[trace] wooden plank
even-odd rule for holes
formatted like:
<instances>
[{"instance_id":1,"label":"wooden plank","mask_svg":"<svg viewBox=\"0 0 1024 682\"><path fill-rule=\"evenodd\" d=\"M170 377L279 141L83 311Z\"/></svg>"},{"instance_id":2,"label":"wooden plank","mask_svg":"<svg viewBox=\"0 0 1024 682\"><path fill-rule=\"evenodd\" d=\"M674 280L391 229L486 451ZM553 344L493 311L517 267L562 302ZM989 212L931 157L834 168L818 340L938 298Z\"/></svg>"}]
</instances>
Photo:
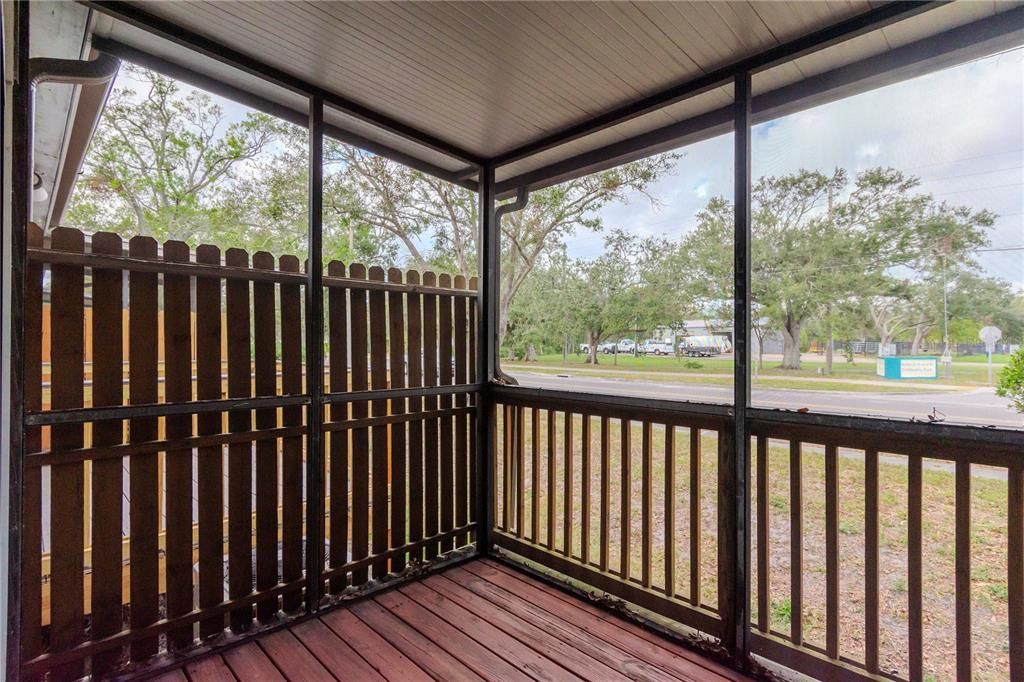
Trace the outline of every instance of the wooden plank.
<instances>
[{"instance_id":1,"label":"wooden plank","mask_svg":"<svg viewBox=\"0 0 1024 682\"><path fill-rule=\"evenodd\" d=\"M922 458L918 455L909 455L908 460L908 558L907 566L908 580L908 609L909 631L908 641L909 679L915 681L923 679L923 635L922 612L923 601L922 568Z\"/></svg>"},{"instance_id":2,"label":"wooden plank","mask_svg":"<svg viewBox=\"0 0 1024 682\"><path fill-rule=\"evenodd\" d=\"M260 439L255 444L255 460L256 568L256 588L261 592L279 583L278 564L278 457L276 439ZM253 282L253 332L255 396L272 396L277 394L277 374L275 285L270 282ZM277 410L272 407L255 411L256 430L269 430L277 426ZM256 602L257 617L265 622L278 612L278 599L274 597ZM253 270L274 270L275 258L267 252L257 252L252 259Z\"/></svg>"},{"instance_id":3,"label":"wooden plank","mask_svg":"<svg viewBox=\"0 0 1024 682\"><path fill-rule=\"evenodd\" d=\"M757 537L757 560L758 582L757 603L758 607L757 626L760 631L767 633L770 629L770 585L769 546L770 528L768 496L769 498L768 439L763 436L757 436L756 453Z\"/></svg>"},{"instance_id":4,"label":"wooden plank","mask_svg":"<svg viewBox=\"0 0 1024 682\"><path fill-rule=\"evenodd\" d=\"M340 679L352 679L378 681L386 679L361 658L359 654L322 622L316 618L296 624L289 631L307 648L326 669Z\"/></svg>"},{"instance_id":5,"label":"wooden plank","mask_svg":"<svg viewBox=\"0 0 1024 682\"><path fill-rule=\"evenodd\" d=\"M513 638L508 636L484 615L479 615L420 583L412 583L400 588L400 592L448 624L526 674L532 679L545 680L579 679L555 662Z\"/></svg>"},{"instance_id":6,"label":"wooden plank","mask_svg":"<svg viewBox=\"0 0 1024 682\"><path fill-rule=\"evenodd\" d=\"M22 501L23 516L21 596L21 660L30 660L42 652L42 493L42 469L25 466L23 473L24 486ZM43 267L41 263L31 261L27 264L24 300L25 309L24 406L27 411L42 410L43 306ZM42 450L42 428L28 426L25 430L25 448L29 453ZM31 223L26 227L28 248L41 248L43 244L43 231L38 225ZM120 514L116 520L118 536L120 537ZM117 481L120 488L120 466L118 466ZM115 627L120 628L120 609ZM119 421L117 425L119 439L121 426ZM122 390L118 381L118 391Z\"/></svg>"},{"instance_id":7,"label":"wooden plank","mask_svg":"<svg viewBox=\"0 0 1024 682\"><path fill-rule=\"evenodd\" d=\"M803 475L802 447L800 441L790 440L790 536L791 558L790 562L791 640L794 646L801 646L803 642L802 624L803 566Z\"/></svg>"},{"instance_id":8,"label":"wooden plank","mask_svg":"<svg viewBox=\"0 0 1024 682\"><path fill-rule=\"evenodd\" d=\"M93 517L92 526L91 635L94 640L115 634L123 628L123 540L122 536L123 490L123 460L119 458L92 461L92 481ZM97 268L92 271L92 350L92 400L95 407L124 404L123 374L123 271ZM119 420L93 423L92 442L95 447L113 446L123 443L123 422ZM97 233L92 236L92 252L121 256L124 246L121 236L110 233ZM121 647L93 658L92 671L98 678L110 670L121 657ZM35 295L30 285L28 306L35 305ZM31 544L26 536L26 552ZM27 347L37 347L36 343L30 342ZM33 321L28 330L36 328ZM26 384L26 403L29 390Z\"/></svg>"},{"instance_id":9,"label":"wooden plank","mask_svg":"<svg viewBox=\"0 0 1024 682\"><path fill-rule=\"evenodd\" d=\"M348 560L349 480L349 446L350 434L346 432L330 432L328 456L329 460L328 492L330 499L329 535L331 544L328 560L331 569L345 564ZM348 324L348 290L341 288L331 288L328 292L329 390L335 393L349 389ZM330 420L334 422L345 421L348 416L349 405L345 403L335 403L328 407ZM344 590L348 583L344 575L329 580L329 589L333 594ZM345 266L337 261L330 261L327 271L328 276L345 277Z\"/></svg>"},{"instance_id":10,"label":"wooden plank","mask_svg":"<svg viewBox=\"0 0 1024 682\"><path fill-rule=\"evenodd\" d=\"M228 446L228 510L229 596L234 599L246 596L252 592L253 569L252 560L252 447L250 442L233 443ZM251 397L250 314L250 283L245 280L227 280L226 285L226 301L228 398ZM247 410L235 410L228 414L229 429L233 432L249 431L252 427L251 413ZM229 619L231 628L236 631L246 630L252 622L252 606L245 606L231 612ZM232 248L225 252L225 262L228 266L248 268L249 256L244 250Z\"/></svg>"},{"instance_id":11,"label":"wooden plank","mask_svg":"<svg viewBox=\"0 0 1024 682\"><path fill-rule=\"evenodd\" d=\"M223 660L238 679L247 682L283 682L285 678L256 642L250 642L224 650L222 655Z\"/></svg>"},{"instance_id":12,"label":"wooden plank","mask_svg":"<svg viewBox=\"0 0 1024 682\"><path fill-rule=\"evenodd\" d=\"M410 659L383 638L346 608L331 610L319 618L341 638L362 655L368 664L382 676L392 682L428 682L433 679Z\"/></svg>"},{"instance_id":13,"label":"wooden plank","mask_svg":"<svg viewBox=\"0 0 1024 682\"><path fill-rule=\"evenodd\" d=\"M676 484L675 469L676 465L675 446L675 427L671 425L665 425L665 443L664 452L665 456L664 473L664 512L663 516L664 532L663 548L665 577L664 586L666 596L671 599L675 597L675 573L676 551L675 523L676 509Z\"/></svg>"},{"instance_id":14,"label":"wooden plank","mask_svg":"<svg viewBox=\"0 0 1024 682\"><path fill-rule=\"evenodd\" d=\"M439 421L435 419L428 419L424 421L425 445L425 497L424 501L425 517L425 533L428 538L438 534L439 524ZM438 296L424 294L422 303L423 327L423 386L430 387L438 386L438 375L437 314ZM423 273L423 286L436 287L436 275L431 271ZM428 561L438 555L438 545L431 543L425 548L425 557ZM438 410L438 399L435 395L425 398L425 410Z\"/></svg>"},{"instance_id":15,"label":"wooden plank","mask_svg":"<svg viewBox=\"0 0 1024 682\"><path fill-rule=\"evenodd\" d=\"M446 621L401 592L389 591L376 596L375 601L433 642L438 647L457 657L459 661L485 679L496 680L518 680L525 682L531 678L496 654L491 645L482 645Z\"/></svg>"},{"instance_id":16,"label":"wooden plank","mask_svg":"<svg viewBox=\"0 0 1024 682\"><path fill-rule=\"evenodd\" d=\"M826 654L832 658L839 658L839 599L840 587L839 564L839 527L838 454L835 444L827 444L825 450L825 508L826 518L825 522L826 544Z\"/></svg>"},{"instance_id":17,"label":"wooden plank","mask_svg":"<svg viewBox=\"0 0 1024 682\"><path fill-rule=\"evenodd\" d=\"M391 513L390 521L391 531L389 548L400 547L408 542L406 527L407 509L407 478L406 423L400 422L391 426L390 467ZM405 340L405 317L404 294L399 291L388 292L390 388L396 389L405 388L406 357ZM405 399L390 400L390 413L396 415L405 414ZM403 570L406 564L406 555L400 554L392 559L392 570L397 572ZM396 268L390 268L387 274L389 282L402 284L402 272Z\"/></svg>"},{"instance_id":18,"label":"wooden plank","mask_svg":"<svg viewBox=\"0 0 1024 682\"><path fill-rule=\"evenodd\" d=\"M275 665L284 672L287 679L294 682L303 682L307 680L325 680L340 679L330 673L290 630L279 630L257 640L258 644Z\"/></svg>"},{"instance_id":19,"label":"wooden plank","mask_svg":"<svg viewBox=\"0 0 1024 682\"><path fill-rule=\"evenodd\" d=\"M484 559L479 562L481 566L496 570L549 595L585 612L589 617L604 621L647 641L675 657L681 657L697 664L705 670L697 670L697 679L705 680L709 670L713 675L732 680L743 680L747 678L739 672L705 657L669 639L626 619L608 610L599 607L559 589L555 589L507 565L488 559ZM663 652L656 650L650 650L654 657L660 657Z\"/></svg>"},{"instance_id":20,"label":"wooden plank","mask_svg":"<svg viewBox=\"0 0 1024 682\"><path fill-rule=\"evenodd\" d=\"M130 459L130 560L131 628L137 629L155 622L159 617L159 558L158 537L160 520L158 458L156 453L132 455ZM129 276L129 387L131 404L150 404L158 401L158 277L155 273L131 272ZM157 418L136 418L129 423L132 442L156 440L159 436ZM133 237L128 244L131 257L155 259L157 255L157 243L149 237ZM131 646L131 659L137 661L146 660L157 653L158 639L154 637L134 641Z\"/></svg>"},{"instance_id":21,"label":"wooden plank","mask_svg":"<svg viewBox=\"0 0 1024 682\"><path fill-rule=\"evenodd\" d=\"M171 618L189 613L193 607L192 562L192 449L166 452L166 513L165 532L166 554L166 616ZM193 399L192 384L191 286L188 276L164 274L164 317L165 395L166 401L185 402ZM166 439L186 438L192 435L192 415L167 417L165 432ZM163 247L163 259L169 262L190 262L189 246L182 241L167 241ZM168 633L168 647L173 650L189 647L193 639L193 628L189 626Z\"/></svg>"},{"instance_id":22,"label":"wooden plank","mask_svg":"<svg viewBox=\"0 0 1024 682\"><path fill-rule=\"evenodd\" d=\"M601 416L600 455L601 459L600 470L600 512L599 567L602 572L608 571L608 560L610 544L610 454L610 419L606 416Z\"/></svg>"},{"instance_id":23,"label":"wooden plank","mask_svg":"<svg viewBox=\"0 0 1024 682\"><path fill-rule=\"evenodd\" d=\"M199 607L204 608L212 607L224 600L223 554L223 449L220 445L198 448L198 458L202 463L197 472L197 505L199 560ZM196 277L196 346L204 351L197 353L197 400L213 400L223 398L221 349L222 345L221 280L209 277ZM218 434L222 429L222 415L218 413L198 414L197 423L199 435ZM200 637L207 638L220 634L224 628L224 615L200 620ZM196 248L196 262L219 266L221 258L219 248L211 245L202 245Z\"/></svg>"},{"instance_id":24,"label":"wooden plank","mask_svg":"<svg viewBox=\"0 0 1024 682\"><path fill-rule=\"evenodd\" d=\"M659 661L650 658L650 645L638 638L634 639L623 630L615 634L616 626L594 618L574 607L501 573L479 562L474 562L449 572L454 580L506 610L539 626L555 638L591 657L597 661L634 680L649 681L671 679L672 675L659 665ZM683 679L708 679L711 677L695 678L691 675ZM644 650L639 655L635 649Z\"/></svg>"},{"instance_id":25,"label":"wooden plank","mask_svg":"<svg viewBox=\"0 0 1024 682\"><path fill-rule=\"evenodd\" d=\"M701 481L702 471L702 454L701 431L698 427L690 427L689 432L689 523L690 539L689 574L690 586L689 601L694 606L700 606L701 602L702 546L702 507L703 489Z\"/></svg>"},{"instance_id":26,"label":"wooden plank","mask_svg":"<svg viewBox=\"0 0 1024 682\"><path fill-rule=\"evenodd\" d=\"M568 646L548 630L533 623L531 617L521 617L505 610L451 578L446 574L428 576L423 582L424 585L474 613L486 614L486 620L510 637L514 638L584 679L628 681L628 677L572 646Z\"/></svg>"},{"instance_id":27,"label":"wooden plank","mask_svg":"<svg viewBox=\"0 0 1024 682\"><path fill-rule=\"evenodd\" d=\"M454 528L454 507L455 503L454 484L454 427L452 418L439 418L440 438L440 532L445 532ZM438 364L440 385L451 385L453 381L453 296L438 296L438 335L439 343ZM452 284L451 275L441 273L438 284L443 288L451 288ZM440 397L440 407L443 409L453 407L452 395ZM440 551L443 553L454 548L454 540L448 540L440 543Z\"/></svg>"},{"instance_id":28,"label":"wooden plank","mask_svg":"<svg viewBox=\"0 0 1024 682\"><path fill-rule=\"evenodd\" d=\"M187 677L183 669L175 669L159 675L151 679L155 682L189 682Z\"/></svg>"},{"instance_id":29,"label":"wooden plank","mask_svg":"<svg viewBox=\"0 0 1024 682\"><path fill-rule=\"evenodd\" d=\"M622 418L620 422L620 566L619 575L624 579L629 579L631 575L631 545L632 491L631 480L632 476L631 457L632 452L631 443L631 421L627 418Z\"/></svg>"},{"instance_id":30,"label":"wooden plank","mask_svg":"<svg viewBox=\"0 0 1024 682\"><path fill-rule=\"evenodd\" d=\"M377 555L388 550L389 501L388 479L389 475L388 428L382 425L371 428L371 472L372 488L371 492L372 554ZM387 363L387 332L386 297L384 291L370 291L368 295L369 303L370 367L371 388L375 390L386 389L388 384ZM378 561L372 564L372 577L380 579L388 573L388 561ZM373 400L371 404L372 414L376 416L387 414L387 400ZM370 266L368 279L372 281L384 281L384 270L378 266Z\"/></svg>"},{"instance_id":31,"label":"wooden plank","mask_svg":"<svg viewBox=\"0 0 1024 682\"><path fill-rule=\"evenodd\" d=\"M971 467L969 458L957 459L955 474L955 561L956 565L955 592L956 671L958 679L967 680L972 679L971 642L971 563L970 559L971 545Z\"/></svg>"},{"instance_id":32,"label":"wooden plank","mask_svg":"<svg viewBox=\"0 0 1024 682\"><path fill-rule=\"evenodd\" d=\"M351 560L361 560L369 555L369 477L370 473L369 430L365 428L352 430L352 539ZM369 389L368 370L368 316L366 292L361 289L353 289L349 291L351 316L351 391L363 391ZM353 419L367 418L369 407L365 401L356 401L351 404L351 415ZM362 264L354 263L349 265L349 277L353 279L366 279L366 268ZM358 569L352 573L351 585L361 585L367 581L368 575L366 569Z\"/></svg>"},{"instance_id":33,"label":"wooden plank","mask_svg":"<svg viewBox=\"0 0 1024 682\"><path fill-rule=\"evenodd\" d=\"M193 662L186 664L185 671L188 678L191 682L224 682L236 679L230 669L224 661L219 655L210 655Z\"/></svg>"},{"instance_id":34,"label":"wooden plank","mask_svg":"<svg viewBox=\"0 0 1024 682\"><path fill-rule=\"evenodd\" d=\"M581 416L581 533L580 560L585 564L590 564L591 522L591 487L592 483L591 450L591 437L592 417L584 412Z\"/></svg>"},{"instance_id":35,"label":"wooden plank","mask_svg":"<svg viewBox=\"0 0 1024 682\"><path fill-rule=\"evenodd\" d=\"M531 412L531 533L530 539L535 543L540 543L540 492L541 488L540 467L540 453L541 449L540 434L540 408L532 407Z\"/></svg>"},{"instance_id":36,"label":"wooden plank","mask_svg":"<svg viewBox=\"0 0 1024 682\"><path fill-rule=\"evenodd\" d=\"M648 421L644 421L641 426L642 430L641 474L641 582L644 588L651 588L651 553L653 538L653 526L652 522L653 510L653 498L652 479L653 475L652 438L652 424Z\"/></svg>"},{"instance_id":37,"label":"wooden plank","mask_svg":"<svg viewBox=\"0 0 1024 682\"><path fill-rule=\"evenodd\" d=\"M556 493L557 467L556 436L557 412L553 410L547 410L547 486L546 490L547 504L547 525L546 546L550 549L554 549L555 545L556 525Z\"/></svg>"},{"instance_id":38,"label":"wooden plank","mask_svg":"<svg viewBox=\"0 0 1024 682\"><path fill-rule=\"evenodd\" d=\"M478 680L483 679L418 631L390 612L374 600L366 600L353 605L350 610L362 621L421 668L436 679L447 680Z\"/></svg>"},{"instance_id":39,"label":"wooden plank","mask_svg":"<svg viewBox=\"0 0 1024 682\"><path fill-rule=\"evenodd\" d=\"M303 488L304 484L303 439L300 435L282 438L281 468L282 508L281 514L282 582L289 583L301 579L304 568L302 560L303 544ZM287 396L303 393L302 345L302 292L299 284L280 284L281 353L282 393ZM303 406L282 407L282 427L300 427L303 422ZM296 589L282 594L282 609L287 612L294 612L302 606L302 589ZM299 273L299 260L294 256L282 256L279 260L279 271ZM344 517L347 519L347 485ZM340 544L347 546L347 541Z\"/></svg>"},{"instance_id":40,"label":"wooden plank","mask_svg":"<svg viewBox=\"0 0 1024 682\"><path fill-rule=\"evenodd\" d=\"M865 452L865 643L865 666L869 673L877 673L879 669L879 472L878 468L879 460L878 450L870 449Z\"/></svg>"},{"instance_id":41,"label":"wooden plank","mask_svg":"<svg viewBox=\"0 0 1024 682\"><path fill-rule=\"evenodd\" d=\"M50 643L52 651L61 652L79 644L84 638L83 618L84 608L83 578L84 566L84 465L78 462L51 466L50 475L51 542L50 557L50 593L60 598L50 598ZM53 265L51 272L51 337L62 342L51 345L51 409L80 408L83 404L84 356L84 268L74 265ZM83 425L58 425L51 429L51 447L54 452L83 447ZM84 248L84 235L78 230L58 227L51 234L52 248L81 253ZM82 661L77 661L55 671L56 678L73 678L83 674Z\"/></svg>"},{"instance_id":42,"label":"wooden plank","mask_svg":"<svg viewBox=\"0 0 1024 682\"><path fill-rule=\"evenodd\" d=\"M468 478L469 460L471 456L468 446L468 415L454 416L454 439L455 517L454 522L456 527L464 526L468 521L468 493L470 482ZM468 299L461 297L452 297L453 313L453 337L455 370L454 379L456 384L465 384L468 379L468 366L470 359L468 344ZM466 278L461 274L454 277L453 285L456 290L465 290L467 286ZM468 396L463 394L454 396L454 406L459 407L468 405ZM466 533L455 538L454 547L466 545L469 539ZM521 437L517 442L519 457L517 461L521 463ZM521 496L521 476L517 483L517 495ZM517 414L517 424L521 423L519 410ZM518 526L521 516L517 515L516 520Z\"/></svg>"},{"instance_id":43,"label":"wooden plank","mask_svg":"<svg viewBox=\"0 0 1024 682\"><path fill-rule=\"evenodd\" d=\"M564 414L563 451L563 527L563 554L568 557L572 557L573 545L573 518L574 514L573 499L573 413L567 410Z\"/></svg>"},{"instance_id":44,"label":"wooden plank","mask_svg":"<svg viewBox=\"0 0 1024 682\"><path fill-rule=\"evenodd\" d=\"M424 479L424 437L423 422L419 419L414 419L409 422L408 434L409 438L409 538L413 543L424 538ZM407 383L410 388L423 386L422 299L420 293L410 292L406 294L407 366ZM418 396L408 399L408 408L410 412L420 412L423 406L423 399ZM420 281L419 272L410 269L406 274L406 283L415 287ZM423 555L422 549L413 552L413 558L422 559Z\"/></svg>"},{"instance_id":45,"label":"wooden plank","mask_svg":"<svg viewBox=\"0 0 1024 682\"><path fill-rule=\"evenodd\" d=\"M1008 642L1010 679L1024 679L1024 464L1018 462L1008 470L1008 570L1007 574L1009 635Z\"/></svg>"}]
</instances>

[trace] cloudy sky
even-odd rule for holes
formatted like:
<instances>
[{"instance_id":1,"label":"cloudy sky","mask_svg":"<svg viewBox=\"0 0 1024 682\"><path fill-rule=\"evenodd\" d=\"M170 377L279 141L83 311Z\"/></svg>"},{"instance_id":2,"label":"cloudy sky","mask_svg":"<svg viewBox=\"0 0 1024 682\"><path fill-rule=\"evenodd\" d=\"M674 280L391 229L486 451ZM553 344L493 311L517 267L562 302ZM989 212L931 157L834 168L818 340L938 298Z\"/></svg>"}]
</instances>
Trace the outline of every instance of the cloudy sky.
<instances>
[{"instance_id":1,"label":"cloudy sky","mask_svg":"<svg viewBox=\"0 0 1024 682\"><path fill-rule=\"evenodd\" d=\"M812 109L755 127L752 154L754 177L790 173L801 168L829 170L839 166L852 173L875 166L893 166L921 179L921 190L949 203L991 210L1000 217L990 234L990 249L1017 249L983 252L978 259L987 273L1008 280L1024 291L1024 49L1018 49ZM661 205L654 207L642 196L606 207L602 214L607 227L620 227L639 234L678 237L693 227L695 213L714 195L732 196L732 135L727 135L687 147L673 174L662 179L651 191ZM588 231L579 233L568 243L571 255L592 257L602 252L602 238Z\"/></svg>"}]
</instances>

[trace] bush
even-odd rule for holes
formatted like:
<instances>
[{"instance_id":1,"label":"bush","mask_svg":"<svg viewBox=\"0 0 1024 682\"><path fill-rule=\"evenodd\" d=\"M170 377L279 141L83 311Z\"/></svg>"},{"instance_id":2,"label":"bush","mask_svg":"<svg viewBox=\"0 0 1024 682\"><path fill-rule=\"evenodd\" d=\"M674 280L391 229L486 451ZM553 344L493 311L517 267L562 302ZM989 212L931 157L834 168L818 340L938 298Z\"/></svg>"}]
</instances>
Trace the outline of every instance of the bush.
<instances>
[{"instance_id":1,"label":"bush","mask_svg":"<svg viewBox=\"0 0 1024 682\"><path fill-rule=\"evenodd\" d=\"M996 392L1000 397L1009 398L1014 408L1024 415L1024 346L1010 357L1008 364L1000 371Z\"/></svg>"}]
</instances>

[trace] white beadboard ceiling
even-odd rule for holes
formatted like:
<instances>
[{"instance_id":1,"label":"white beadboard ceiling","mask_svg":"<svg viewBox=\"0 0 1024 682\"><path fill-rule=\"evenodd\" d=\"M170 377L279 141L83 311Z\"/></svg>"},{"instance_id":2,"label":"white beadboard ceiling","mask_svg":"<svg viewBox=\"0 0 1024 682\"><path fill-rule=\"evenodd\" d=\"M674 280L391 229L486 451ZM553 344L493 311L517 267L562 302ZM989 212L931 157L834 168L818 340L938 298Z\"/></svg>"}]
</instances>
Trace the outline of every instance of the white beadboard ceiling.
<instances>
[{"instance_id":1,"label":"white beadboard ceiling","mask_svg":"<svg viewBox=\"0 0 1024 682\"><path fill-rule=\"evenodd\" d=\"M131 3L152 15L483 158L491 158L611 110L870 10L880 3L863 0L820 0L813 2L299 2L280 0L273 2L181 0ZM755 96L770 95L815 77L824 83L837 70L1004 12L1016 32L980 49L993 51L1024 42L1024 24L1018 2L963 0L930 10L853 39L762 72L755 79ZM672 141L653 138L648 153L700 135L684 123L704 114L706 134L718 134L730 126L706 115L729 106L732 87L722 87L498 168L498 182L532 172L534 185L588 170L626 159L628 153L584 164L580 155L673 125L685 132ZM305 111L305 99L300 96L120 20L106 17L96 23L96 34L155 55L298 111ZM453 173L464 169L467 163L341 112L327 110L327 123ZM932 60L899 72L903 78L943 64ZM835 92L847 95L858 86L847 83ZM813 98L802 98L796 106L813 106Z\"/></svg>"}]
</instances>

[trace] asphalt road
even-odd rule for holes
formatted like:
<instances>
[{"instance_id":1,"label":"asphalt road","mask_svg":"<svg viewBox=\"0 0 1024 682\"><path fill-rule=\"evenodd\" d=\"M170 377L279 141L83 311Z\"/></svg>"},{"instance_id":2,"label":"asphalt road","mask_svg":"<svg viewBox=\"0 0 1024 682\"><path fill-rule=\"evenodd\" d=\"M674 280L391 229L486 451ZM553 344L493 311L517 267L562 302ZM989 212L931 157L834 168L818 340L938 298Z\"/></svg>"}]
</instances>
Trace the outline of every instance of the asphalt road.
<instances>
[{"instance_id":1,"label":"asphalt road","mask_svg":"<svg viewBox=\"0 0 1024 682\"><path fill-rule=\"evenodd\" d=\"M933 410L948 423L1024 428L1024 417L1008 408L1008 401L995 395L993 388L983 388L970 391L914 393L841 392L754 388L752 398L754 407L793 409L807 408L812 411L853 415L926 420ZM579 375L558 376L515 371L509 373L525 386L540 388L669 399L724 403L732 402L732 388L725 385L673 384L644 381L588 377Z\"/></svg>"}]
</instances>

